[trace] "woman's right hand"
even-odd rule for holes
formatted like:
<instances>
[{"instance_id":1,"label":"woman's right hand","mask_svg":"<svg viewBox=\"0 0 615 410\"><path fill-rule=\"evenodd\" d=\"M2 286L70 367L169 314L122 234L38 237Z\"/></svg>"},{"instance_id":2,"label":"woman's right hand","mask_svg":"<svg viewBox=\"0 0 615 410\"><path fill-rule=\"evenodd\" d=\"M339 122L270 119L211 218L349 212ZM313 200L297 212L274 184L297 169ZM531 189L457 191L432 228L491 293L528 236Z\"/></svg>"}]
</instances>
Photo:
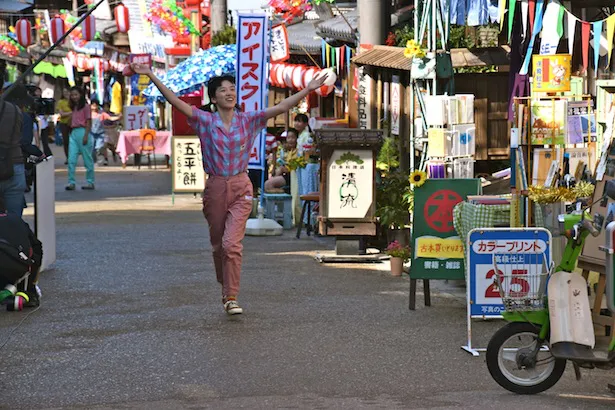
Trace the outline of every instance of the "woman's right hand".
<instances>
[{"instance_id":1,"label":"woman's right hand","mask_svg":"<svg viewBox=\"0 0 615 410\"><path fill-rule=\"evenodd\" d=\"M151 73L151 69L148 65L133 63L130 65L133 71L137 74L145 75L149 75Z\"/></svg>"}]
</instances>

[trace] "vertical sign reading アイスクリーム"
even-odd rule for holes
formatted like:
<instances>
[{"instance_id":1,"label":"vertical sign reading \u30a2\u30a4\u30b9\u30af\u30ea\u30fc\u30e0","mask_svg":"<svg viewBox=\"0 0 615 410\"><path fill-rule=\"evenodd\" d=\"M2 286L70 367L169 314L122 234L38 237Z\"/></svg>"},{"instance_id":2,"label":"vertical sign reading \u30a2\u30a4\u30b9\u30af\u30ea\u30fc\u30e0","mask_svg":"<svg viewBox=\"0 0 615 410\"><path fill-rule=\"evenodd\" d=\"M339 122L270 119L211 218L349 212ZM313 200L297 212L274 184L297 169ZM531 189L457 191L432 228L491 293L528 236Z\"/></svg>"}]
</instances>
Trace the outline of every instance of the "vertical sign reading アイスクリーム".
<instances>
[{"instance_id":1,"label":"vertical sign reading \u30a2\u30a4\u30b9\u30af\u30ea\u30fc\u30e0","mask_svg":"<svg viewBox=\"0 0 615 410\"><path fill-rule=\"evenodd\" d=\"M413 239L412 247L412 261L410 273L411 279L464 279L464 253L463 242L464 238L460 238L453 225L453 209L458 203L466 200L468 195L476 195L480 193L480 181L476 179L429 179L422 186L414 188L414 209L412 235Z\"/></svg>"},{"instance_id":2,"label":"vertical sign reading \u30a2\u30a4\u30b9\u30af\u30ea\u30fc\u30e0","mask_svg":"<svg viewBox=\"0 0 615 410\"><path fill-rule=\"evenodd\" d=\"M327 217L332 218L339 218L360 219L365 218L373 202L373 152L369 150L335 150L328 163L327 176Z\"/></svg>"}]
</instances>

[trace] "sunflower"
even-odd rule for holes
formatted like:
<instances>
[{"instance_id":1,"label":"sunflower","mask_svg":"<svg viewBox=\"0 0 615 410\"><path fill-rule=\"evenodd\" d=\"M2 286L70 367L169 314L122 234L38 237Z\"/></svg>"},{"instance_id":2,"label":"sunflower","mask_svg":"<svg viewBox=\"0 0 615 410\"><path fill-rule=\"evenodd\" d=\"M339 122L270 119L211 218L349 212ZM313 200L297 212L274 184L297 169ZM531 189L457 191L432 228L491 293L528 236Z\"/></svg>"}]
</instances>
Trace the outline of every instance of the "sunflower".
<instances>
[{"instance_id":1,"label":"sunflower","mask_svg":"<svg viewBox=\"0 0 615 410\"><path fill-rule=\"evenodd\" d=\"M423 185L427 179L427 175L424 171L416 170L411 173L409 178L409 182L416 187L419 187Z\"/></svg>"}]
</instances>

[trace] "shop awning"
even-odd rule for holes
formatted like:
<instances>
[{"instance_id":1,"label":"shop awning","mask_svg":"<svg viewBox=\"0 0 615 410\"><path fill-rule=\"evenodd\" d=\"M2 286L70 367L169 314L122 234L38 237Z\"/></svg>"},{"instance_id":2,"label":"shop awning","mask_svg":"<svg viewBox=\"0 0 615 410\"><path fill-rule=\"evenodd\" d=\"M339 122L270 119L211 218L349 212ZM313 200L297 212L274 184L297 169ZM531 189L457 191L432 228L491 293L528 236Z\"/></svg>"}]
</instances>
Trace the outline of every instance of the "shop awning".
<instances>
[{"instance_id":1,"label":"shop awning","mask_svg":"<svg viewBox=\"0 0 615 410\"><path fill-rule=\"evenodd\" d=\"M384 68L406 71L411 71L412 65L412 60L404 56L404 48L400 47L382 46L377 45L370 50L361 53L351 61L358 65L367 65Z\"/></svg>"},{"instance_id":2,"label":"shop awning","mask_svg":"<svg viewBox=\"0 0 615 410\"><path fill-rule=\"evenodd\" d=\"M26 1L8 0L0 1L0 12L5 13L16 13L34 7L33 1Z\"/></svg>"},{"instance_id":3,"label":"shop awning","mask_svg":"<svg viewBox=\"0 0 615 410\"><path fill-rule=\"evenodd\" d=\"M509 60L508 56L510 52L510 46L469 49L465 48L454 49L450 50L452 63L454 68L462 68L488 66L509 66ZM404 52L405 48L375 45L371 50L363 52L352 60L356 65L368 65L378 67L407 71L411 71L411 59L405 57Z\"/></svg>"},{"instance_id":4,"label":"shop awning","mask_svg":"<svg viewBox=\"0 0 615 410\"><path fill-rule=\"evenodd\" d=\"M55 78L67 78L66 68L62 65L55 65L46 61L42 61L32 70L36 74L47 74L52 76Z\"/></svg>"}]
</instances>

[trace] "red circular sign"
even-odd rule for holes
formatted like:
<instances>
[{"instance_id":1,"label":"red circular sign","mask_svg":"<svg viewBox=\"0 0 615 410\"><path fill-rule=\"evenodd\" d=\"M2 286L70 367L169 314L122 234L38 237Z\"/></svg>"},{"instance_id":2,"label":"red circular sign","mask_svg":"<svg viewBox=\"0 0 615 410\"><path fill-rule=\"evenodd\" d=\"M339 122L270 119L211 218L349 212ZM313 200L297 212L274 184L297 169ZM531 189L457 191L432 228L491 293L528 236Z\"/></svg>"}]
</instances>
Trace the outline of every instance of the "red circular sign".
<instances>
[{"instance_id":1,"label":"red circular sign","mask_svg":"<svg viewBox=\"0 0 615 410\"><path fill-rule=\"evenodd\" d=\"M455 205L462 201L462 197L454 191L448 190L439 190L432 194L427 200L424 207L424 217L429 227L438 232L442 233L446 233L454 230L453 221L453 209Z\"/></svg>"}]
</instances>

